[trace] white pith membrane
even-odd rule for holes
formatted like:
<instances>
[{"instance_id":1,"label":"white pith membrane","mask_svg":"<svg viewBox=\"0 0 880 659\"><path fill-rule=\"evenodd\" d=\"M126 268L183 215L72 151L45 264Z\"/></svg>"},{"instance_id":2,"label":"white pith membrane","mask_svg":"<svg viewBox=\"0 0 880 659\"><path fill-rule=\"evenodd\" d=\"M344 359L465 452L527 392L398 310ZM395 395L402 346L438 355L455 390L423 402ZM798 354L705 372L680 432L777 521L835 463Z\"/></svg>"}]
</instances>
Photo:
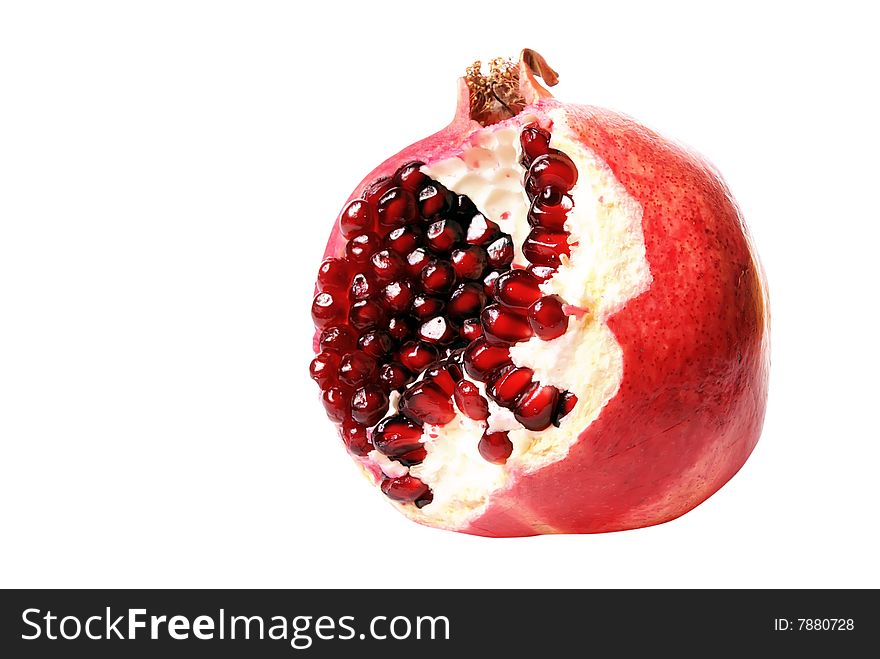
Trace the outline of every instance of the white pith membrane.
<instances>
[{"instance_id":1,"label":"white pith membrane","mask_svg":"<svg viewBox=\"0 0 880 659\"><path fill-rule=\"evenodd\" d=\"M427 455L422 463L408 468L374 450L366 458L387 476L396 478L409 472L431 488L434 500L423 508L391 501L408 517L429 525L454 529L464 527L486 510L492 494L509 486L517 474L533 472L564 458L581 433L597 418L602 408L618 391L623 375L623 352L606 322L609 317L650 286L651 276L645 253L641 206L616 179L607 164L571 138L563 110L551 110L551 145L571 158L580 173L577 184L569 193L575 203L564 226L570 235L570 257L564 256L555 276L540 286L545 294L558 294L567 304L587 312L571 318L566 334L549 342L535 337L510 347L513 363L534 370L534 380L577 395L577 405L559 424L540 431L527 431L510 412L487 398L484 383L475 382L490 407L488 422L471 420L456 408L456 417L444 426L425 425L422 439ZM520 164L520 130L537 117L524 115L508 122L484 128L472 134L459 155L426 165L422 171L456 193L467 195L482 213L512 236L515 247L514 265L528 266L521 248L531 228L526 219L530 203L523 186L524 169ZM507 430L514 450L504 465L489 463L478 452L478 441L488 426L489 432ZM389 414L396 414L398 396L392 394Z\"/></svg>"}]
</instances>

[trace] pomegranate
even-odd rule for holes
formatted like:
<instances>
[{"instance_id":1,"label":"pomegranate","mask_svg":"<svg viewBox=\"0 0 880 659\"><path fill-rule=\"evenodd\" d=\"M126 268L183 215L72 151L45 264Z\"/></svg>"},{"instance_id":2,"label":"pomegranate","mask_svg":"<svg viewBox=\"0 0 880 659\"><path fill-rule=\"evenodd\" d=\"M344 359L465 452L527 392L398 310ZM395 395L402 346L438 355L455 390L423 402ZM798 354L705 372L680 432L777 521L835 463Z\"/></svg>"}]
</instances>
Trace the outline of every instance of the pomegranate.
<instances>
[{"instance_id":1,"label":"pomegranate","mask_svg":"<svg viewBox=\"0 0 880 659\"><path fill-rule=\"evenodd\" d=\"M676 518L708 498L740 469L756 444L763 423L769 364L769 315L763 275L740 212L717 172L706 161L624 116L596 107L559 103L539 81L555 86L557 75L540 55L526 48L517 62L501 59L471 66L459 86L459 106L451 125L383 162L356 187L332 228L311 309L316 331L311 375L347 449L373 483L403 513L421 524L485 536L606 532L648 526Z\"/></svg>"}]
</instances>

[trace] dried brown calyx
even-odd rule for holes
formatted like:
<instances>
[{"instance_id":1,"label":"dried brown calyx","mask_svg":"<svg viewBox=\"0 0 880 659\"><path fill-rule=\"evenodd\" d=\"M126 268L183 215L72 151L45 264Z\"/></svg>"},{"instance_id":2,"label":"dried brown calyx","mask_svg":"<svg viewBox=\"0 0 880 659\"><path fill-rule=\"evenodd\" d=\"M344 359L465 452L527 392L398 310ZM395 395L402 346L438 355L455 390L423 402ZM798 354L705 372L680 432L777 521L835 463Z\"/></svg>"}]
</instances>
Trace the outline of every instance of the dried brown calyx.
<instances>
[{"instance_id":1,"label":"dried brown calyx","mask_svg":"<svg viewBox=\"0 0 880 659\"><path fill-rule=\"evenodd\" d=\"M471 118L485 127L519 114L527 103L521 87L521 68L526 67L531 74L541 77L549 87L558 84L558 75L540 54L528 48L522 51L519 62L506 58L495 58L488 63L488 73L483 73L483 65L481 61L476 61L466 69L465 80L469 90Z\"/></svg>"}]
</instances>

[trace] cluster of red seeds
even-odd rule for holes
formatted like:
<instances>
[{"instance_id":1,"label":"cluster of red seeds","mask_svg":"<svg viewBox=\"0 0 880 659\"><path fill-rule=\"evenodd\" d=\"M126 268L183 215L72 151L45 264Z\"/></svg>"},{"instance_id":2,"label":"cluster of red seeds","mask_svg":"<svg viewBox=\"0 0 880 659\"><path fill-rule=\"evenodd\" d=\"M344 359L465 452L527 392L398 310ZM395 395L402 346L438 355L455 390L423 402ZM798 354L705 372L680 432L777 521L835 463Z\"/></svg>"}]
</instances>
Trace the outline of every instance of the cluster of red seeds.
<instances>
[{"instance_id":1,"label":"cluster of red seeds","mask_svg":"<svg viewBox=\"0 0 880 659\"><path fill-rule=\"evenodd\" d=\"M532 201L528 216L532 229L522 251L532 264L527 270L511 269L514 253L512 238L482 214L466 196L453 193L421 172L421 162L408 163L390 177L376 181L344 209L338 222L346 240L345 257L325 259L318 270L318 292L312 304L312 317L320 334L320 353L311 361L310 374L320 387L327 416L340 425L343 439L353 455L366 455L372 448L408 467L420 463L426 455L421 439L423 424L444 425L455 417L454 405L471 419L484 420L489 416L488 404L470 378L486 384L486 394L499 405L511 409L519 422L530 430L543 430L569 412L577 401L573 394L533 381L532 369L513 366L508 347L535 335L548 341L564 334L569 323L559 296L543 296L538 284L552 276L569 246L563 224L573 202L568 194L577 180L577 169L567 156L549 147L550 133L530 125L521 133L525 188ZM433 499L428 487L414 476L384 479L381 490L393 499L422 507ZM513 447L505 432L485 433L478 444L481 455L491 462L504 463ZM387 418L390 391L401 392L397 414Z\"/></svg>"}]
</instances>

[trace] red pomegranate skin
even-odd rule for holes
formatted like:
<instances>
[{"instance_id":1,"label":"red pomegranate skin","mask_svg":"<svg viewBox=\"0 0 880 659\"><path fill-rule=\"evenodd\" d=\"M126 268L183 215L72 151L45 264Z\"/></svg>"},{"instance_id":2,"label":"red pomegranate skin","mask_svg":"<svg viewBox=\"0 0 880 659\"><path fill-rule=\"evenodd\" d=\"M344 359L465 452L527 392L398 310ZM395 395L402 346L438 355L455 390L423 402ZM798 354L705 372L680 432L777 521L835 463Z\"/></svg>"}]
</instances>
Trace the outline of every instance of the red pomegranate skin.
<instances>
[{"instance_id":1,"label":"red pomegranate skin","mask_svg":"<svg viewBox=\"0 0 880 659\"><path fill-rule=\"evenodd\" d=\"M490 508L466 529L470 533L493 536L515 536L545 533L597 533L641 527L673 520L706 500L739 470L757 444L764 418L769 372L769 312L763 275L739 210L724 182L709 163L626 117L597 107L568 105L569 123L584 145L605 161L621 184L642 206L646 254L653 280L650 287L607 321L623 351L624 371L620 389L580 437L565 459L519 479L510 490L495 494Z\"/></svg>"},{"instance_id":2,"label":"red pomegranate skin","mask_svg":"<svg viewBox=\"0 0 880 659\"><path fill-rule=\"evenodd\" d=\"M641 204L646 255L653 281L646 291L634 298L606 321L623 351L623 377L618 391L572 445L566 458L530 474L515 474L508 488L493 493L486 511L458 531L482 536L505 537L560 533L601 533L644 527L676 519L710 497L742 467L758 441L765 413L769 370L769 313L765 280L741 213L718 172L706 160L623 115L598 107L560 103L539 86L538 99L522 112L542 115L562 107L573 136L607 163L620 184ZM457 117L447 128L407 148L378 166L355 190L350 199L357 197L365 185L378 177L391 175L401 164L411 160L429 161L459 152L469 133L480 128L467 115L467 88L462 83ZM345 240L334 225L324 257L341 255Z\"/></svg>"}]
</instances>

